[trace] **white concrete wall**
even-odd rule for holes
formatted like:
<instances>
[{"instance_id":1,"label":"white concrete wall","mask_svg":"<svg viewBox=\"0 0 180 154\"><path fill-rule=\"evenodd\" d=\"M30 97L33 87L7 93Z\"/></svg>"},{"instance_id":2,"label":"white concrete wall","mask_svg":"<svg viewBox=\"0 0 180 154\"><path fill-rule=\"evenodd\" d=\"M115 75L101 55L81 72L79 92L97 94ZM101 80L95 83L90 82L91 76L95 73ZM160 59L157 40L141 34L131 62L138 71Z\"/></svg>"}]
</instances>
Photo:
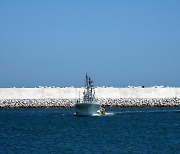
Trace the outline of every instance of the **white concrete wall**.
<instances>
[{"instance_id":1,"label":"white concrete wall","mask_svg":"<svg viewBox=\"0 0 180 154\"><path fill-rule=\"evenodd\" d=\"M48 99L46 98L55 99L78 99L79 97L79 91L80 93L81 98L82 97L84 89L82 88L74 88L68 87L66 88L0 88L0 99ZM96 94L96 98L146 98L173 98L175 97L180 98L180 88L113 88L109 87L105 88L97 87L99 88L95 88Z\"/></svg>"},{"instance_id":2,"label":"white concrete wall","mask_svg":"<svg viewBox=\"0 0 180 154\"><path fill-rule=\"evenodd\" d=\"M82 88L0 88L0 99L45 99L49 98L56 99L65 99L78 98L79 96L79 90L82 96L83 90Z\"/></svg>"},{"instance_id":3,"label":"white concrete wall","mask_svg":"<svg viewBox=\"0 0 180 154\"><path fill-rule=\"evenodd\" d=\"M96 91L96 97L99 98L172 98L176 97L180 98L180 88L97 88Z\"/></svg>"}]
</instances>

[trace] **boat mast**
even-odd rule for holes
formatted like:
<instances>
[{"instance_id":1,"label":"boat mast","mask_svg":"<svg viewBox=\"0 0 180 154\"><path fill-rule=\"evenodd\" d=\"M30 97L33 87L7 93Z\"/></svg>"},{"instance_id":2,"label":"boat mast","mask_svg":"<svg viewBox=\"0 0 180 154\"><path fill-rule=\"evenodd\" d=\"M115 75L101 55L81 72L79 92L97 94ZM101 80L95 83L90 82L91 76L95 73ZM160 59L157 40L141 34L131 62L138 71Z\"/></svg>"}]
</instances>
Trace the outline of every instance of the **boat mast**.
<instances>
[{"instance_id":1,"label":"boat mast","mask_svg":"<svg viewBox=\"0 0 180 154\"><path fill-rule=\"evenodd\" d=\"M86 72L86 85L84 86L88 87L88 76Z\"/></svg>"},{"instance_id":2,"label":"boat mast","mask_svg":"<svg viewBox=\"0 0 180 154\"><path fill-rule=\"evenodd\" d=\"M86 87L85 85L86 89L86 92L84 92L84 101L93 101L94 99L94 94L92 93L93 91L93 84L92 86L93 81L91 79L87 74L86 72Z\"/></svg>"}]
</instances>

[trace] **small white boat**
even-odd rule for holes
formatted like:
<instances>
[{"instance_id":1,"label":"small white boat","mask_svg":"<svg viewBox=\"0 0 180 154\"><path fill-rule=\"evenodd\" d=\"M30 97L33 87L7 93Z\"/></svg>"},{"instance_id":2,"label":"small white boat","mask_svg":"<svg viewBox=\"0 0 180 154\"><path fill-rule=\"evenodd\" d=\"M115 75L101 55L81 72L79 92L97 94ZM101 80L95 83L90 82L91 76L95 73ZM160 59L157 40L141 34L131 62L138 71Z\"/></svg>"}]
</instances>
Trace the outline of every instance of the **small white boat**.
<instances>
[{"instance_id":1,"label":"small white boat","mask_svg":"<svg viewBox=\"0 0 180 154\"><path fill-rule=\"evenodd\" d=\"M80 101L80 98L75 105L76 113L76 115L83 116L89 116L105 114L105 109L100 107L102 106L96 102L95 97L95 92L92 84L93 82L87 74L86 75L86 83L85 90L83 94L83 99L84 100Z\"/></svg>"}]
</instances>

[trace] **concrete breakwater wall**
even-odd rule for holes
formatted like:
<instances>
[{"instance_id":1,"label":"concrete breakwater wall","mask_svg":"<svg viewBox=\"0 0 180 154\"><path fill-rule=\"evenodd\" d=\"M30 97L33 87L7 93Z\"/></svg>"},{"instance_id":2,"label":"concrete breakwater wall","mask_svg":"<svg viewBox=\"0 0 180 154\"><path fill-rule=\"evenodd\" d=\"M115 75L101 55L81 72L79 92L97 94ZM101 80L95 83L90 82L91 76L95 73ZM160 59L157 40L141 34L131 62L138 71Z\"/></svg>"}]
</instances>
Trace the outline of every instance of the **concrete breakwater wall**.
<instances>
[{"instance_id":1,"label":"concrete breakwater wall","mask_svg":"<svg viewBox=\"0 0 180 154\"><path fill-rule=\"evenodd\" d=\"M0 88L0 99L77 99L83 95L84 88L74 88L68 87L66 88ZM99 87L95 89L95 95L97 99L108 98L114 99L121 98L176 98L174 97L180 98L180 88L115 88L109 87L105 88Z\"/></svg>"},{"instance_id":2,"label":"concrete breakwater wall","mask_svg":"<svg viewBox=\"0 0 180 154\"><path fill-rule=\"evenodd\" d=\"M163 106L180 107L180 88L123 88L113 88L109 87L107 88L99 87L95 89L95 93L97 100L102 106L111 107L158 107ZM65 108L73 107L79 96L79 94L81 98L84 90L83 88L74 88L69 87L65 88L0 88L0 108L20 108L43 107L67 107Z\"/></svg>"}]
</instances>

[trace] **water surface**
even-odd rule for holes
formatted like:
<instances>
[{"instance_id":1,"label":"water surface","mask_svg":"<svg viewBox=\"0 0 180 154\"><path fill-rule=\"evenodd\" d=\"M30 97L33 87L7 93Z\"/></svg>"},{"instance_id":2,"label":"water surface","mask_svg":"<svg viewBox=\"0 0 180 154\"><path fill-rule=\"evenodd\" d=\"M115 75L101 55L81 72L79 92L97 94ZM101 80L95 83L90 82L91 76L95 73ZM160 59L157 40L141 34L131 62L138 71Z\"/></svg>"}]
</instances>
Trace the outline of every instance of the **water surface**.
<instances>
[{"instance_id":1,"label":"water surface","mask_svg":"<svg viewBox=\"0 0 180 154\"><path fill-rule=\"evenodd\" d=\"M106 109L110 114L106 116L84 117L78 117L74 115L74 109L0 109L0 153L180 153L180 108L127 108L125 109L117 108Z\"/></svg>"}]
</instances>

